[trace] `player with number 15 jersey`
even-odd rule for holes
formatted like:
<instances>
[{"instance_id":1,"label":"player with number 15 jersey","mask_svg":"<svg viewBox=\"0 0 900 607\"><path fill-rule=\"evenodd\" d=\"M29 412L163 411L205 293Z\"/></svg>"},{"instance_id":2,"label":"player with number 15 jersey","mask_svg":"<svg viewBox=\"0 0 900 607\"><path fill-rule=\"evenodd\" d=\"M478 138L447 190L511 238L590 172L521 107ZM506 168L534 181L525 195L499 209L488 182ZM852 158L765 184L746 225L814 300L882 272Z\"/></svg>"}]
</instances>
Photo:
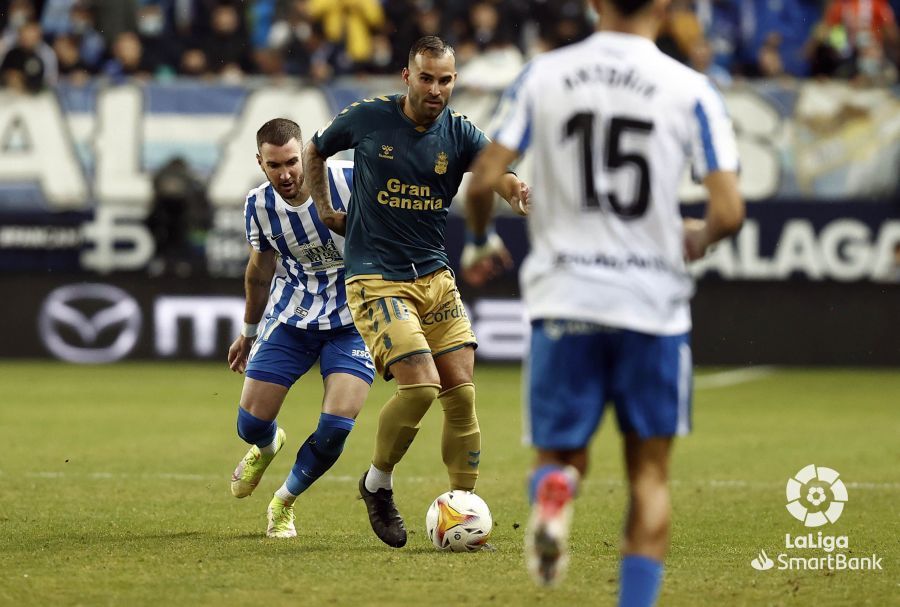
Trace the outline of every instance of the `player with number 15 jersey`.
<instances>
[{"instance_id":1,"label":"player with number 15 jersey","mask_svg":"<svg viewBox=\"0 0 900 607\"><path fill-rule=\"evenodd\" d=\"M623 438L630 497L622 547L619 606L646 607L653 604L659 588L669 533L668 463L673 437L689 432L691 395L690 300L694 287L685 262L702 256L709 245L738 231L745 211L737 187L738 156L734 133L722 99L707 78L663 54L653 43L667 12L668 0L593 0L600 17L599 30L585 41L535 58L505 94L492 130L493 141L476 160L470 195L493 185L504 166L531 148L534 169L529 229L532 247L521 271L522 289L532 328L527 390L529 440L538 451L528 493L534 509L525 535L529 571L540 584L556 583L565 569L572 497L588 463L588 448L608 402L612 402ZM695 178L702 180L711 194L704 221L681 218L678 197L679 183L689 163ZM476 237L485 226L471 225Z\"/></svg>"},{"instance_id":2,"label":"player with number 15 jersey","mask_svg":"<svg viewBox=\"0 0 900 607\"><path fill-rule=\"evenodd\" d=\"M731 122L722 99L708 79L658 51L651 39L619 33L601 32L575 45L536 58L505 95L491 135L498 144L521 153L530 146L534 168L532 196L536 202L530 222L531 251L522 272L522 286L530 318L552 317L585 320L648 333L672 335L690 330L689 302L694 287L684 262L678 187L688 161L695 179L702 180L709 172L738 170L738 155ZM554 295L562 291L570 294L564 299Z\"/></svg>"}]
</instances>

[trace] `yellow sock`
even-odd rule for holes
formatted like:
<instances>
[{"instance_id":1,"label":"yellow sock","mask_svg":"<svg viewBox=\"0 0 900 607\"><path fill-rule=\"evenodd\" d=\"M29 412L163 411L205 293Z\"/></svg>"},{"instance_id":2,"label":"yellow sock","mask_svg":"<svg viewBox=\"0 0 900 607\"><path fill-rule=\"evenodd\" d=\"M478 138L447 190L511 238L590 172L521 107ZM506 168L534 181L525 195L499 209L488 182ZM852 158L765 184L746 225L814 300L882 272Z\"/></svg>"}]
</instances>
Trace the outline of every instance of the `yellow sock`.
<instances>
[{"instance_id":1,"label":"yellow sock","mask_svg":"<svg viewBox=\"0 0 900 607\"><path fill-rule=\"evenodd\" d=\"M447 466L451 489L473 490L477 481L481 450L481 434L475 410L475 385L467 382L450 389L438 395L442 405L444 416L442 439L442 454L444 463Z\"/></svg>"},{"instance_id":2,"label":"yellow sock","mask_svg":"<svg viewBox=\"0 0 900 607\"><path fill-rule=\"evenodd\" d=\"M379 416L373 465L380 470L387 473L392 472L394 467L403 457L419 430L421 420L440 391L440 386L433 384L399 385L397 391L383 406Z\"/></svg>"}]
</instances>

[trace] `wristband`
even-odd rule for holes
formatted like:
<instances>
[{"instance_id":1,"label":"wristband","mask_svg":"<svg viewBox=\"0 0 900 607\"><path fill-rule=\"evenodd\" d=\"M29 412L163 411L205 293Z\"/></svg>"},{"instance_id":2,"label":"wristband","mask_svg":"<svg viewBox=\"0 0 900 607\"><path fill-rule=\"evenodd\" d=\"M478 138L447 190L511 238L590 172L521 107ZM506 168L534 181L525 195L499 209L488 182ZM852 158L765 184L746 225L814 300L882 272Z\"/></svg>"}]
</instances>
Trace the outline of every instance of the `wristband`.
<instances>
[{"instance_id":1,"label":"wristband","mask_svg":"<svg viewBox=\"0 0 900 607\"><path fill-rule=\"evenodd\" d=\"M465 239L467 243L471 243L477 247L481 247L487 244L489 237L495 232L493 226L489 225L481 236L477 236L467 228Z\"/></svg>"},{"instance_id":2,"label":"wristband","mask_svg":"<svg viewBox=\"0 0 900 607\"><path fill-rule=\"evenodd\" d=\"M241 335L246 338L250 338L258 336L258 331L259 323L248 323L244 322L241 332Z\"/></svg>"}]
</instances>

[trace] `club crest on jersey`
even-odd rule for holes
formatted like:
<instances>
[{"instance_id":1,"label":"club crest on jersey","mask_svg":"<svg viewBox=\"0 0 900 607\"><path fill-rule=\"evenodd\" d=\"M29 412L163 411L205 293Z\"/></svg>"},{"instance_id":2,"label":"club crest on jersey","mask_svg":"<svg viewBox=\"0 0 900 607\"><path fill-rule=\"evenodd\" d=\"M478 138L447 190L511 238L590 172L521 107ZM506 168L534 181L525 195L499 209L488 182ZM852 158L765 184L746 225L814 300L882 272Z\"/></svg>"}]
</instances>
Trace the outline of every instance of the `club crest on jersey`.
<instances>
[{"instance_id":1,"label":"club crest on jersey","mask_svg":"<svg viewBox=\"0 0 900 607\"><path fill-rule=\"evenodd\" d=\"M442 175L446 173L448 165L448 155L442 151L438 153L438 154L434 169L436 174Z\"/></svg>"},{"instance_id":2,"label":"club crest on jersey","mask_svg":"<svg viewBox=\"0 0 900 607\"><path fill-rule=\"evenodd\" d=\"M379 158L388 159L393 160L394 158L392 154L394 147L387 145L382 145L381 148L382 152L379 154Z\"/></svg>"}]
</instances>

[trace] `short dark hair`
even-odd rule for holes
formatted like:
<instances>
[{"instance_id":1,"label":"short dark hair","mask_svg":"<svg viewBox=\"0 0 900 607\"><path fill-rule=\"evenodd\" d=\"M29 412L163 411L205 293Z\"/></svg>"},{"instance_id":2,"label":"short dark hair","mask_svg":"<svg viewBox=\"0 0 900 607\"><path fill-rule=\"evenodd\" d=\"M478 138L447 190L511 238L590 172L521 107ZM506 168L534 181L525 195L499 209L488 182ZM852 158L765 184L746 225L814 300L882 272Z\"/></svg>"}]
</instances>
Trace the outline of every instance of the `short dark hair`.
<instances>
[{"instance_id":1,"label":"short dark hair","mask_svg":"<svg viewBox=\"0 0 900 607\"><path fill-rule=\"evenodd\" d=\"M630 16L648 7L654 0L611 0L618 12L624 16Z\"/></svg>"},{"instance_id":2,"label":"short dark hair","mask_svg":"<svg viewBox=\"0 0 900 607\"><path fill-rule=\"evenodd\" d=\"M265 143L277 146L282 146L288 143L291 139L295 139L302 144L302 137L301 130L298 124L286 118L275 118L264 123L257 132L256 139L258 149Z\"/></svg>"},{"instance_id":3,"label":"short dark hair","mask_svg":"<svg viewBox=\"0 0 900 607\"><path fill-rule=\"evenodd\" d=\"M416 56L420 54L425 54L434 57L441 57L448 53L455 56L455 51L453 47L437 36L425 36L418 39L412 46L409 51L408 62L413 63Z\"/></svg>"}]
</instances>

